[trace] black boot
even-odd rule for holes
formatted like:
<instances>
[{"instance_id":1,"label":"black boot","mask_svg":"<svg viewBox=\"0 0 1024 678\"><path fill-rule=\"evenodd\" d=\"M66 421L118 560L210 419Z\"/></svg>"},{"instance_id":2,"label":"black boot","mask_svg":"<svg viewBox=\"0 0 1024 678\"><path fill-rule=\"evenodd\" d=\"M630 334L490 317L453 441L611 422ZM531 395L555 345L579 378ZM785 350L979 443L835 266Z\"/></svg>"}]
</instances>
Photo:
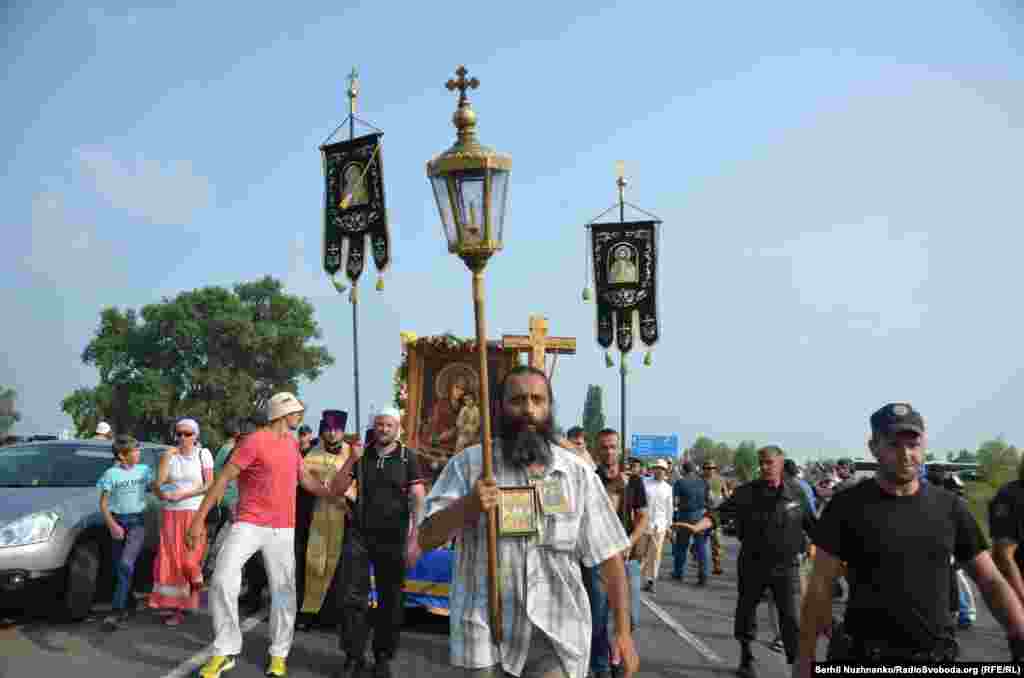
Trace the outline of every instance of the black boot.
<instances>
[{"instance_id":1,"label":"black boot","mask_svg":"<svg viewBox=\"0 0 1024 678\"><path fill-rule=\"evenodd\" d=\"M350 657L346 659L342 667L332 675L332 678L362 678L366 664L360 659Z\"/></svg>"},{"instance_id":2,"label":"black boot","mask_svg":"<svg viewBox=\"0 0 1024 678\"><path fill-rule=\"evenodd\" d=\"M375 662L373 676L375 678L392 678L391 661L389 657L377 656Z\"/></svg>"},{"instance_id":3,"label":"black boot","mask_svg":"<svg viewBox=\"0 0 1024 678\"><path fill-rule=\"evenodd\" d=\"M755 660L749 642L741 642L741 654L740 663L736 673L743 678L757 678L757 673L755 667Z\"/></svg>"}]
</instances>

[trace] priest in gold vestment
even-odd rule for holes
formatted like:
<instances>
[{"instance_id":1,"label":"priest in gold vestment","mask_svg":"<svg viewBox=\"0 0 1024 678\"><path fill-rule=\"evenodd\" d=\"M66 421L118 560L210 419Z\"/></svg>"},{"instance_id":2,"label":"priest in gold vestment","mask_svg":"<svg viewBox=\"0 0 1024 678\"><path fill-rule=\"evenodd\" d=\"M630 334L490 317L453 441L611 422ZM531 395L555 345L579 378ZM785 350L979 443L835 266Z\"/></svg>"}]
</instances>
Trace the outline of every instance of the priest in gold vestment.
<instances>
[{"instance_id":1,"label":"priest in gold vestment","mask_svg":"<svg viewBox=\"0 0 1024 678\"><path fill-rule=\"evenodd\" d=\"M307 630L315 624L326 626L336 625L341 617L337 588L341 581L339 564L344 538L345 520L348 509L347 499L342 497L322 497L316 499L311 522L305 562L305 590L297 592L301 606L296 628ZM343 440L348 413L338 410L325 410L320 425L319 444L305 456L303 466L318 480L329 485L350 454L349 446ZM345 496L354 500L357 490L354 482Z\"/></svg>"}]
</instances>

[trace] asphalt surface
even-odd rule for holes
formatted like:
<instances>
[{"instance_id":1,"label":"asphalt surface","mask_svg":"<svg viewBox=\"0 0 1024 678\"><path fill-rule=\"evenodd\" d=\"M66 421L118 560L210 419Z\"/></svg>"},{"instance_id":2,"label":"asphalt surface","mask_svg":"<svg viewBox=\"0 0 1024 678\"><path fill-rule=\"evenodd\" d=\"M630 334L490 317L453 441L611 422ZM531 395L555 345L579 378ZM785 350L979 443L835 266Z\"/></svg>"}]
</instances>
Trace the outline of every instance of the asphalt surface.
<instances>
[{"instance_id":1,"label":"asphalt surface","mask_svg":"<svg viewBox=\"0 0 1024 678\"><path fill-rule=\"evenodd\" d=\"M204 609L174 629L163 626L156 615L144 609L136 615L130 628L110 633L101 628L104 606L97 606L95 618L76 624L59 624L42 617L23 613L0 623L0 677L111 678L182 678L195 675L212 639L211 620ZM668 553L661 569L661 578L653 595L645 592L640 621L635 637L641 660L640 678L672 678L690 675L734 675L740 649L732 634L736 598L735 557L737 542L725 537L724 575L711 577L708 587L695 587L695 571L691 566L681 584L667 579L672 565ZM449 675L448 656L448 619L417 610L409 611L394 675L399 678ZM329 675L339 664L336 635L328 629L297 633L288 664L289 676L304 678ZM979 621L973 628L959 633L964 661L1008 660L1005 636L979 599ZM261 614L247 619L244 649L237 667L225 675L235 678L263 676L267 649L267 625ZM755 648L760 676L767 678L789 677L784 656L768 649L771 635L767 603L758 609L760 642ZM824 640L819 645L819 658L823 658Z\"/></svg>"}]
</instances>

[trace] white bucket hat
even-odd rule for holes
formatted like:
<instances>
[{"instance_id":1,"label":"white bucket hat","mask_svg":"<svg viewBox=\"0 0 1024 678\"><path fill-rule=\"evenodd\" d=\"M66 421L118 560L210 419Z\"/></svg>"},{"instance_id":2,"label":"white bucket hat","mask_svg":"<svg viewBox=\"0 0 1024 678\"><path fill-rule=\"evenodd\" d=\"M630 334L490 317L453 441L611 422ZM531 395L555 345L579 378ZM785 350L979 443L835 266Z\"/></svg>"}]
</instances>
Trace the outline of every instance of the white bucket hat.
<instances>
[{"instance_id":1,"label":"white bucket hat","mask_svg":"<svg viewBox=\"0 0 1024 678\"><path fill-rule=\"evenodd\" d=\"M293 394L286 392L281 392L272 396L267 405L267 415L268 421L273 421L294 413L301 412L305 409L303 405Z\"/></svg>"},{"instance_id":2,"label":"white bucket hat","mask_svg":"<svg viewBox=\"0 0 1024 678\"><path fill-rule=\"evenodd\" d=\"M654 468L659 468L668 472L669 468L668 463L663 459L659 459L651 466Z\"/></svg>"},{"instance_id":3,"label":"white bucket hat","mask_svg":"<svg viewBox=\"0 0 1024 678\"><path fill-rule=\"evenodd\" d=\"M383 409L376 414L376 417L388 417L393 418L396 422L401 423L401 415L398 409L392 407L388 407Z\"/></svg>"},{"instance_id":4,"label":"white bucket hat","mask_svg":"<svg viewBox=\"0 0 1024 678\"><path fill-rule=\"evenodd\" d=\"M95 433L97 434L104 435L111 434L112 430L110 426L107 422L100 422L97 426Z\"/></svg>"}]
</instances>

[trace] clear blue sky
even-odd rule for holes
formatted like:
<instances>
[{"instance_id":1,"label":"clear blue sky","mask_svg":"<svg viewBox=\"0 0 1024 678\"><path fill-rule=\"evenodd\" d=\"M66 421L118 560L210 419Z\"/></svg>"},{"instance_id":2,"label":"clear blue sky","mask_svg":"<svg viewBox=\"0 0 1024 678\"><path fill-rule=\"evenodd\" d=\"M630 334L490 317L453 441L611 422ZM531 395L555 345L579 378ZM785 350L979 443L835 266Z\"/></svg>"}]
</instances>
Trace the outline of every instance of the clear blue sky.
<instances>
[{"instance_id":1,"label":"clear blue sky","mask_svg":"<svg viewBox=\"0 0 1024 678\"><path fill-rule=\"evenodd\" d=\"M362 3L179 3L175 9L17 3L3 8L0 219L4 240L0 382L18 388L22 435L70 427L58 404L74 387L95 385L98 375L78 359L105 305L138 307L184 290L274 275L312 302L337 365L303 391L314 426L322 408L352 407L350 306L331 288L320 263L322 181L317 147L347 113L344 76L356 65L363 81L360 115L385 131L385 174L396 258L382 294L372 291L373 270L364 279L361 329L363 408L389 400L401 332L472 334L469 277L462 263L446 253L424 170L426 160L452 143L454 98L442 86L460 62L483 82L473 96L482 141L514 156L505 249L488 268L490 335L524 332L531 312L548 315L553 334L578 338L578 355L559 359L555 385L562 423L578 421L588 382L604 385L610 425L618 426L618 372L605 367L594 337L594 306L583 304L584 223L614 202L614 161L626 161L630 200L663 217L662 337L649 370L633 355L630 431L778 443L801 456L822 449L863 450L869 412L887 401L910 400L926 415L936 449L971 447L996 434L1024 443L1019 267L1021 244L1020 164L1024 154L1023 14L1014 2L702 3L494 2L474 8L379 1Z\"/></svg>"}]
</instances>

